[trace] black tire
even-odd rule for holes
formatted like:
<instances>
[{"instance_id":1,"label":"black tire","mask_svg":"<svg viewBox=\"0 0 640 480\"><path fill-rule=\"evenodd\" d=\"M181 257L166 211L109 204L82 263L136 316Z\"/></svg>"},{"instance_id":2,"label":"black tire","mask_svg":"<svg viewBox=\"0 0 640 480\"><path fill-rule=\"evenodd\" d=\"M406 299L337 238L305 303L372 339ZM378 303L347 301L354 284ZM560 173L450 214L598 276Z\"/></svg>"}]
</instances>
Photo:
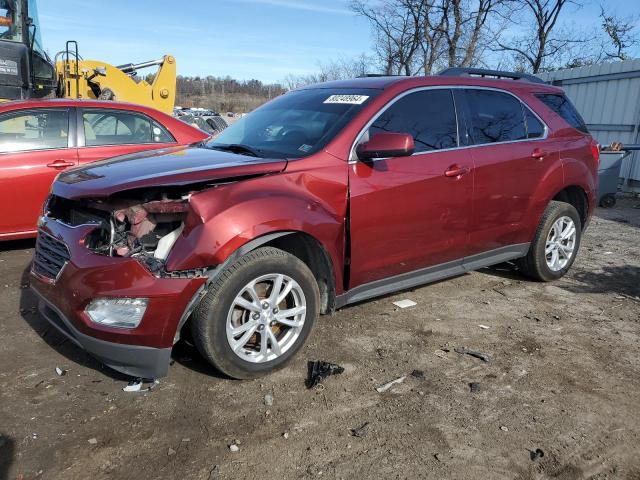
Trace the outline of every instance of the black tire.
<instances>
[{"instance_id":1,"label":"black tire","mask_svg":"<svg viewBox=\"0 0 640 480\"><path fill-rule=\"evenodd\" d=\"M536 280L547 282L559 279L565 275L572 265L576 257L580 245L582 230L582 223L579 215L576 209L568 203L556 201L552 201L547 207L541 219L528 252L526 256L518 260L517 263L521 272L525 275ZM564 216L566 216L572 219L576 228L576 237L574 250L567 264L561 269L557 271L552 270L547 264L545 253L547 238L555 221Z\"/></svg>"},{"instance_id":2,"label":"black tire","mask_svg":"<svg viewBox=\"0 0 640 480\"><path fill-rule=\"evenodd\" d=\"M319 313L320 296L317 283L310 269L298 258L284 251L270 247L263 247L250 252L241 257L221 273L217 280L213 282L192 316L191 330L196 347L206 360L227 376L237 379L248 379L262 376L284 366L296 353L305 342ZM299 336L291 347L276 359L262 363L254 363L243 359L234 352L229 344L226 333L227 316L235 298L244 286L254 279L271 273L284 274L295 280L302 289L306 302L305 320Z\"/></svg>"},{"instance_id":3,"label":"black tire","mask_svg":"<svg viewBox=\"0 0 640 480\"><path fill-rule=\"evenodd\" d=\"M599 203L600 207L607 208L611 208L616 205L616 198L614 194L606 194L601 198Z\"/></svg>"}]
</instances>

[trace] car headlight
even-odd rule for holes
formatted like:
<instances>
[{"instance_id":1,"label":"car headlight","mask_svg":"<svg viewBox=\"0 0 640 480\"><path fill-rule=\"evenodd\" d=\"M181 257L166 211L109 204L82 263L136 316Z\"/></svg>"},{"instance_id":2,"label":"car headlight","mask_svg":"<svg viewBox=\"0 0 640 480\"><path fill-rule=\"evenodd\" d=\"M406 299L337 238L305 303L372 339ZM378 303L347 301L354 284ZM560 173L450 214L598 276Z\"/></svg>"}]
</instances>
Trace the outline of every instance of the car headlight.
<instances>
[{"instance_id":1,"label":"car headlight","mask_svg":"<svg viewBox=\"0 0 640 480\"><path fill-rule=\"evenodd\" d=\"M120 328L134 328L139 325L147 308L148 302L148 298L103 298L94 300L84 309L92 322L106 326Z\"/></svg>"}]
</instances>

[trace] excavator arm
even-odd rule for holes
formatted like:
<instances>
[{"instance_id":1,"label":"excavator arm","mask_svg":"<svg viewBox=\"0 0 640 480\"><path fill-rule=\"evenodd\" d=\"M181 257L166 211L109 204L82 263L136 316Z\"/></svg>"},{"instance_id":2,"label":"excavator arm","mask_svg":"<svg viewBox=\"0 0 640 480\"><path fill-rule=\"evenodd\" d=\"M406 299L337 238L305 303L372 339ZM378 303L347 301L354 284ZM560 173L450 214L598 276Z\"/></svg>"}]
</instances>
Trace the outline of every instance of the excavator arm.
<instances>
[{"instance_id":1,"label":"excavator arm","mask_svg":"<svg viewBox=\"0 0 640 480\"><path fill-rule=\"evenodd\" d=\"M91 60L77 60L79 56L67 54L63 59L56 62L56 69L59 85L58 97L113 100L135 103L151 107L169 114L173 112L176 90L176 62L174 57L166 54L162 59L138 64L131 64L116 66L103 62ZM134 78L138 70L158 65L158 69L151 83L143 79L138 80Z\"/></svg>"}]
</instances>

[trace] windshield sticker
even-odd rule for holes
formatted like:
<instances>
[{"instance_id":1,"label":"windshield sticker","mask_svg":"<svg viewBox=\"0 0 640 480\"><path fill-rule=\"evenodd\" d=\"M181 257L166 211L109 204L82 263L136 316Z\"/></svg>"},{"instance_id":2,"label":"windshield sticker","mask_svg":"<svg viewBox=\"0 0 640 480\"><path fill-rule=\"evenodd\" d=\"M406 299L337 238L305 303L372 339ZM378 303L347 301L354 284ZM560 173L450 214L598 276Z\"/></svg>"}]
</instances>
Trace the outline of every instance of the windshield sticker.
<instances>
[{"instance_id":1,"label":"windshield sticker","mask_svg":"<svg viewBox=\"0 0 640 480\"><path fill-rule=\"evenodd\" d=\"M313 148L312 145L304 144L298 148L298 150L306 153L310 151Z\"/></svg>"},{"instance_id":2,"label":"windshield sticker","mask_svg":"<svg viewBox=\"0 0 640 480\"><path fill-rule=\"evenodd\" d=\"M332 95L326 99L323 103L326 104L347 104L360 105L364 103L369 97L364 95L356 95L340 94L338 95Z\"/></svg>"}]
</instances>

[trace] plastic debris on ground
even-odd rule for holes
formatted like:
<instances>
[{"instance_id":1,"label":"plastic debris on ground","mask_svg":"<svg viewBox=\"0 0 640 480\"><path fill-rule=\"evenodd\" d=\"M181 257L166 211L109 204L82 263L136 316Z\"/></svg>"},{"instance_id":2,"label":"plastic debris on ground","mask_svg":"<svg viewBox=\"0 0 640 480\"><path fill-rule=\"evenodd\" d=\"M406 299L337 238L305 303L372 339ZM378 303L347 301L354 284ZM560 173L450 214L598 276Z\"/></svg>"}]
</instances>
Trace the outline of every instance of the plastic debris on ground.
<instances>
[{"instance_id":1,"label":"plastic debris on ground","mask_svg":"<svg viewBox=\"0 0 640 480\"><path fill-rule=\"evenodd\" d=\"M456 347L455 346L454 351L459 354L465 354L479 359L485 362L490 362L490 356L487 354L467 349L466 347Z\"/></svg>"},{"instance_id":2,"label":"plastic debris on ground","mask_svg":"<svg viewBox=\"0 0 640 480\"><path fill-rule=\"evenodd\" d=\"M375 388L378 393L383 393L391 388L395 385L402 383L406 378L406 376L402 376L385 384Z\"/></svg>"},{"instance_id":3,"label":"plastic debris on ground","mask_svg":"<svg viewBox=\"0 0 640 480\"><path fill-rule=\"evenodd\" d=\"M240 449L237 440L235 440L230 444L229 445L229 450L234 453L239 451Z\"/></svg>"},{"instance_id":4,"label":"plastic debris on ground","mask_svg":"<svg viewBox=\"0 0 640 480\"><path fill-rule=\"evenodd\" d=\"M125 392L137 392L142 393L151 391L155 386L159 384L159 380L147 380L139 378L130 381L122 390ZM145 383L149 384L147 388L142 388Z\"/></svg>"},{"instance_id":5,"label":"plastic debris on ground","mask_svg":"<svg viewBox=\"0 0 640 480\"><path fill-rule=\"evenodd\" d=\"M394 302L393 301L393 305L403 309L417 305L417 303L411 300L407 299L405 299Z\"/></svg>"},{"instance_id":6,"label":"plastic debris on ground","mask_svg":"<svg viewBox=\"0 0 640 480\"><path fill-rule=\"evenodd\" d=\"M269 394L266 394L264 397L264 404L267 406L272 406L274 401L273 396Z\"/></svg>"},{"instance_id":7,"label":"plastic debris on ground","mask_svg":"<svg viewBox=\"0 0 640 480\"><path fill-rule=\"evenodd\" d=\"M359 427L351 429L351 432L352 436L359 438L363 438L367 436L369 429L369 422L365 422L364 424Z\"/></svg>"},{"instance_id":8,"label":"plastic debris on ground","mask_svg":"<svg viewBox=\"0 0 640 480\"><path fill-rule=\"evenodd\" d=\"M478 327L482 329L488 329L491 327L481 324L479 324Z\"/></svg>"},{"instance_id":9,"label":"plastic debris on ground","mask_svg":"<svg viewBox=\"0 0 640 480\"><path fill-rule=\"evenodd\" d=\"M434 355L435 355L441 358L446 358L448 351L449 350L445 350L439 349L435 351L434 350Z\"/></svg>"},{"instance_id":10,"label":"plastic debris on ground","mask_svg":"<svg viewBox=\"0 0 640 480\"><path fill-rule=\"evenodd\" d=\"M305 383L308 389L314 388L316 386L325 378L332 375L342 374L344 372L344 368L338 365L323 361L308 361L308 377Z\"/></svg>"},{"instance_id":11,"label":"plastic debris on ground","mask_svg":"<svg viewBox=\"0 0 640 480\"><path fill-rule=\"evenodd\" d=\"M55 369L56 373L58 376L62 376L66 375L67 371L66 369L63 369L59 367L56 367Z\"/></svg>"},{"instance_id":12,"label":"plastic debris on ground","mask_svg":"<svg viewBox=\"0 0 640 480\"><path fill-rule=\"evenodd\" d=\"M542 449L538 448L536 450L532 451L530 451L530 457L532 461L535 461L540 458L544 457L544 452Z\"/></svg>"}]
</instances>

